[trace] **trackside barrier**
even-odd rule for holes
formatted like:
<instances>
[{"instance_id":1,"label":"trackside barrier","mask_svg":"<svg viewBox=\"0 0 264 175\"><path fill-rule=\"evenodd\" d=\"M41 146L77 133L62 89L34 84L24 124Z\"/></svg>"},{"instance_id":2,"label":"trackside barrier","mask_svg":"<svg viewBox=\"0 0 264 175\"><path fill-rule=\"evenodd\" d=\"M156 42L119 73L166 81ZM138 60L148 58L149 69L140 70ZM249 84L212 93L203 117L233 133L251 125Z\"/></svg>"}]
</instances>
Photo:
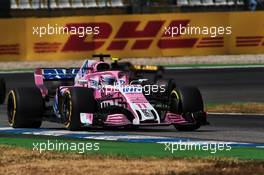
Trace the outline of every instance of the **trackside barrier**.
<instances>
[{"instance_id":1,"label":"trackside barrier","mask_svg":"<svg viewBox=\"0 0 264 175\"><path fill-rule=\"evenodd\" d=\"M164 14L141 15L91 16L71 17L43 18L0 19L0 61L15 60L54 60L77 59L84 59L96 53L108 53L118 57L152 57L171 56L194 55L227 54L257 54L264 53L264 19L264 12L224 12L219 13L186 13ZM179 33L179 27L185 27L184 31L188 27L194 27L194 30L198 29L204 31L201 33ZM69 30L67 34L58 34L59 27L66 28L65 31ZM216 29L219 31L215 34Z\"/></svg>"}]
</instances>

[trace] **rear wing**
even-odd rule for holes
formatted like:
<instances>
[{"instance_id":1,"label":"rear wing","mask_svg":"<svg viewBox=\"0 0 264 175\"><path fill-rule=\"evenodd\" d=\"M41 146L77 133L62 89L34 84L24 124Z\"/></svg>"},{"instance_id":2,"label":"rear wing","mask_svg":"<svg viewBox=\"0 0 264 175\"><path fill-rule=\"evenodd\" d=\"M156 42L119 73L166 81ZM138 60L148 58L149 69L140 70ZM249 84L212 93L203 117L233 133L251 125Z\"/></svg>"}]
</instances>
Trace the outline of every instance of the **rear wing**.
<instances>
[{"instance_id":1,"label":"rear wing","mask_svg":"<svg viewBox=\"0 0 264 175\"><path fill-rule=\"evenodd\" d=\"M164 72L164 68L163 66L149 65L133 65L132 63L128 62L114 62L116 63L112 63L112 67L114 67L118 70L124 71L129 73L130 80L132 80L146 78L155 82L159 79L163 77L162 76Z\"/></svg>"},{"instance_id":2,"label":"rear wing","mask_svg":"<svg viewBox=\"0 0 264 175\"><path fill-rule=\"evenodd\" d=\"M44 84L44 82L48 81L55 82L51 84L53 84L57 81L56 85L57 84L66 80L67 81L73 81L79 70L79 68L36 68L34 74L35 85L41 89L43 95L46 95L48 91L47 92L47 88ZM49 86L48 89L50 89ZM53 89L55 88L50 88Z\"/></svg>"},{"instance_id":3,"label":"rear wing","mask_svg":"<svg viewBox=\"0 0 264 175\"><path fill-rule=\"evenodd\" d=\"M119 62L118 64L117 62L118 69L124 71L143 72L142 73L146 72L147 73L156 73L162 71L163 73L164 69L162 66L150 65L133 65L132 63L128 62Z\"/></svg>"},{"instance_id":4,"label":"rear wing","mask_svg":"<svg viewBox=\"0 0 264 175\"><path fill-rule=\"evenodd\" d=\"M79 68L37 68L34 73L35 77L37 76L42 78L45 81L49 81L49 80L53 81L58 80L69 80L74 79L77 74L79 70Z\"/></svg>"},{"instance_id":5,"label":"rear wing","mask_svg":"<svg viewBox=\"0 0 264 175\"><path fill-rule=\"evenodd\" d=\"M145 72L154 72L154 73L159 71L163 71L164 70L162 66L150 65L133 65L132 70L136 71Z\"/></svg>"},{"instance_id":6,"label":"rear wing","mask_svg":"<svg viewBox=\"0 0 264 175\"><path fill-rule=\"evenodd\" d=\"M72 86L74 80L79 70L79 68L37 68L34 73L35 85L39 88L41 92L43 97L49 94L54 95L56 91L57 87L62 86L60 85L67 86ZM46 82L45 84L43 83Z\"/></svg>"}]
</instances>

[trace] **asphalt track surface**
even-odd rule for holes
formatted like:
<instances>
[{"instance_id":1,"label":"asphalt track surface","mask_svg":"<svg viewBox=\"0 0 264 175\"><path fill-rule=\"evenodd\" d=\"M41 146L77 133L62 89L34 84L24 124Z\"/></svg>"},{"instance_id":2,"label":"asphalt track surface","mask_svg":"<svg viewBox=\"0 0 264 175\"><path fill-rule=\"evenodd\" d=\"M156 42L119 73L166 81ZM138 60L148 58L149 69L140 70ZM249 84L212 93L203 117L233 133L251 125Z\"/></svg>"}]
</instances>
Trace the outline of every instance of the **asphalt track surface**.
<instances>
[{"instance_id":1,"label":"asphalt track surface","mask_svg":"<svg viewBox=\"0 0 264 175\"><path fill-rule=\"evenodd\" d=\"M206 69L184 70L166 70L164 77L174 79L178 85L189 85L198 86L202 93L205 103L219 103L242 102L264 102L264 68L229 68L227 69ZM258 143L264 143L264 116L245 116L223 115L209 115L208 119L211 124L208 126L202 126L199 130L192 132L179 132L175 130L173 126L169 127L147 127L129 131L122 129L109 130L97 129L87 129L87 130L96 132L97 131L109 133L115 132L155 136L162 136L177 137L192 138L227 141ZM29 86L33 85L33 74L27 73L20 73L18 74L15 73L11 74L0 74L0 77L4 77L7 82L7 88ZM0 105L0 127L8 126L7 125L5 105ZM54 128L61 129L64 127L59 124L44 122L42 126L44 128Z\"/></svg>"}]
</instances>

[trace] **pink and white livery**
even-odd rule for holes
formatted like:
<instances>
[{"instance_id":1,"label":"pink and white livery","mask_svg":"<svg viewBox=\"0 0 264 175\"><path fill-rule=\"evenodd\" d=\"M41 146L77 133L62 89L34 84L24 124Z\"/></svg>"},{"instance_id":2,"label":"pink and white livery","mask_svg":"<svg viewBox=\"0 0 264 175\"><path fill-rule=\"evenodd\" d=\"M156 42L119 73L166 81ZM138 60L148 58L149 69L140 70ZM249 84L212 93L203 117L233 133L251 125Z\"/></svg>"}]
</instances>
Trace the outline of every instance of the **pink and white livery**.
<instances>
[{"instance_id":1,"label":"pink and white livery","mask_svg":"<svg viewBox=\"0 0 264 175\"><path fill-rule=\"evenodd\" d=\"M100 61L90 60L86 60L80 68L37 68L34 73L35 83L36 87L24 87L11 90L8 95L7 102L8 119L10 126L16 128L23 127L38 128L43 120L61 123L69 130L78 130L85 126L93 127L98 126L124 127L139 126L173 125L179 130L193 130L197 129L202 125L208 124L206 117L206 113L203 109L203 101L199 90L195 87L178 87L170 80L157 80L151 83L145 79L131 79L130 72L123 71L119 66L117 61L111 64L104 62L103 58L109 55L95 55L95 57L100 57Z\"/></svg>"}]
</instances>

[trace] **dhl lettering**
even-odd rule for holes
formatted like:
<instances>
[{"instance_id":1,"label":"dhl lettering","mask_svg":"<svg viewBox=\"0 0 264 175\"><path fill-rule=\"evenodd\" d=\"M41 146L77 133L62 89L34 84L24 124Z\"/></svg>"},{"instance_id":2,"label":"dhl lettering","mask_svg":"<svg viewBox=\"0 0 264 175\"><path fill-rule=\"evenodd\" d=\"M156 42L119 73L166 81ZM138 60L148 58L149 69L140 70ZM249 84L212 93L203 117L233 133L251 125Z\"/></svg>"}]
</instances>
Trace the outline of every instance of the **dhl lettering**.
<instances>
[{"instance_id":1,"label":"dhl lettering","mask_svg":"<svg viewBox=\"0 0 264 175\"><path fill-rule=\"evenodd\" d=\"M148 49L150 46L153 40L136 40L133 46L132 45L132 49Z\"/></svg>"},{"instance_id":2,"label":"dhl lettering","mask_svg":"<svg viewBox=\"0 0 264 175\"><path fill-rule=\"evenodd\" d=\"M154 37L157 35L165 21L149 21L145 27L142 31L137 30L137 28L141 22L139 21L132 21L128 22L124 22L117 33L115 37L116 38L139 38Z\"/></svg>"},{"instance_id":3,"label":"dhl lettering","mask_svg":"<svg viewBox=\"0 0 264 175\"><path fill-rule=\"evenodd\" d=\"M112 41L107 50L123 50L128 42L127 40L123 41Z\"/></svg>"},{"instance_id":4,"label":"dhl lettering","mask_svg":"<svg viewBox=\"0 0 264 175\"><path fill-rule=\"evenodd\" d=\"M119 39L130 38L153 38L157 35L165 21L149 21L146 25L143 30L137 30L137 29L141 22L139 21L130 21L128 22L124 22L118 31L115 37L115 38ZM150 46L153 40L136 40L133 45L132 48L133 49L148 49ZM119 42L113 41L112 42L108 48L108 50L123 50L129 41L129 40Z\"/></svg>"},{"instance_id":5,"label":"dhl lettering","mask_svg":"<svg viewBox=\"0 0 264 175\"><path fill-rule=\"evenodd\" d=\"M100 31L98 35L94 35L92 39L92 41L87 42L85 41L87 36L86 34L84 37L80 37L77 35L71 35L66 43L63 48L62 51L93 51L98 49L102 46L104 45L105 41L96 41L94 40L101 39L106 39L111 35L112 31L112 27L110 24L106 23L80 23L76 24L69 24L65 26L73 26L77 27L81 26L85 27L89 26L94 27L96 26L99 27L99 31Z\"/></svg>"},{"instance_id":6,"label":"dhl lettering","mask_svg":"<svg viewBox=\"0 0 264 175\"><path fill-rule=\"evenodd\" d=\"M162 20L154 20L152 21L148 21L141 31L138 29L142 22L140 21L127 21L123 22L121 26L116 33L113 33L113 26L108 23L85 23L71 24L67 24L68 27L73 26L77 27L80 26L98 26L100 32L98 35L94 35L88 42L88 36L80 37L77 35L71 35L64 46L61 52L72 51L94 51L99 49L105 45L106 41L112 35L114 35L114 40L107 46L107 50L124 50L129 42L133 42L130 49L135 50L142 50L149 49L155 38L160 32L165 32L162 29L166 21ZM168 36L167 34L163 33L162 38L157 42L157 47L161 49L178 48L190 48L194 46L198 38L179 39L175 39L167 38ZM169 25L168 28L180 26L187 26L191 20L172 20ZM180 33L174 36L180 37ZM134 38L136 40L130 40Z\"/></svg>"}]
</instances>

